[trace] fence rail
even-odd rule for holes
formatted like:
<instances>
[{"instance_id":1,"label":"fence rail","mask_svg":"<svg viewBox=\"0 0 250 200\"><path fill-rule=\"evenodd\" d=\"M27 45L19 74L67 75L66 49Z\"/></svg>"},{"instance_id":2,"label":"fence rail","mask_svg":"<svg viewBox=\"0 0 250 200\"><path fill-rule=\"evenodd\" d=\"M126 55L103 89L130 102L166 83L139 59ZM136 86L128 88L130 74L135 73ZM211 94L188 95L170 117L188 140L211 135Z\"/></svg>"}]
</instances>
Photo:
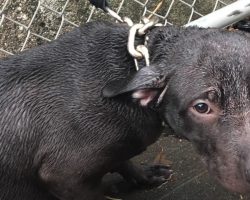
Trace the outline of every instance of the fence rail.
<instances>
[{"instance_id":1,"label":"fence rail","mask_svg":"<svg viewBox=\"0 0 250 200\"><path fill-rule=\"evenodd\" d=\"M14 54L24 50L44 43L55 39L60 35L85 22L98 19L113 20L112 18L101 11L96 9L89 4L88 0L0 0L0 58L10 54ZM198 18L214 11L231 3L235 2L235 0L108 0L112 9L122 16L128 16L134 20L135 22L140 20L142 16L146 16L155 15L159 17L162 23L169 24L183 25Z\"/></svg>"}]
</instances>

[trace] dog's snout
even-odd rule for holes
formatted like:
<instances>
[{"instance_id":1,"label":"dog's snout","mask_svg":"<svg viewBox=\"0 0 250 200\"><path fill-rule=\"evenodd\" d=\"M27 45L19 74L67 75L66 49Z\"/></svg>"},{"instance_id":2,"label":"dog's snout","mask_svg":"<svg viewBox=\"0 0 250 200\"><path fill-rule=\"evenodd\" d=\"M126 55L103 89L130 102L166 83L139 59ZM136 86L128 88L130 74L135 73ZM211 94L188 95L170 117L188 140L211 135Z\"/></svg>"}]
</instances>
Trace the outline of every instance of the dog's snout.
<instances>
[{"instance_id":1,"label":"dog's snout","mask_svg":"<svg viewBox=\"0 0 250 200\"><path fill-rule=\"evenodd\" d=\"M248 112L241 112L240 114L232 115L231 118L232 116L231 120L233 127L237 127L238 131L239 129L241 133L243 133L250 134L250 111L246 111Z\"/></svg>"}]
</instances>

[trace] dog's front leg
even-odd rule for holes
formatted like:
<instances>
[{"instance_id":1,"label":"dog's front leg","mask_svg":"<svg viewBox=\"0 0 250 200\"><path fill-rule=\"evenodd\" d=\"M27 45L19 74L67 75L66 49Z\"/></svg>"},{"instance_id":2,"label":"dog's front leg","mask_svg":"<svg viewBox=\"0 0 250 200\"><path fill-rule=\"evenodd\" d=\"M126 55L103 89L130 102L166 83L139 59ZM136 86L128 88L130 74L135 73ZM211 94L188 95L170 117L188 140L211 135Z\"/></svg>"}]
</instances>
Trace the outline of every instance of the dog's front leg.
<instances>
[{"instance_id":1,"label":"dog's front leg","mask_svg":"<svg viewBox=\"0 0 250 200\"><path fill-rule=\"evenodd\" d=\"M116 169L116 172L120 173L124 178L126 180L135 184L139 186L150 186L159 185L163 183L168 180L172 173L169 166L157 164L147 165L136 165L131 162L132 161L128 161L123 163Z\"/></svg>"}]
</instances>

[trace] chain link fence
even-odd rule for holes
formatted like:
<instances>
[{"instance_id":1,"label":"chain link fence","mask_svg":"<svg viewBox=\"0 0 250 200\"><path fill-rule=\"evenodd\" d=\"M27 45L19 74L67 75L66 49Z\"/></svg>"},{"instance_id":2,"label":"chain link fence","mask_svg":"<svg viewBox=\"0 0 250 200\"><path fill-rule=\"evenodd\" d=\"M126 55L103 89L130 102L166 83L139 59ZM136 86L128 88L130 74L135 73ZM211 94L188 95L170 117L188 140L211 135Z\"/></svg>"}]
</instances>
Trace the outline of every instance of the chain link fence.
<instances>
[{"instance_id":1,"label":"chain link fence","mask_svg":"<svg viewBox=\"0 0 250 200\"><path fill-rule=\"evenodd\" d=\"M47 42L55 39L60 35L68 31L81 24L86 22L100 19L105 20L115 20L101 10L97 10L89 4L88 0L0 0L0 58L8 55L17 53L24 50ZM135 22L139 22L142 16L146 16L155 15L159 17L162 23L169 24L183 25L189 22L229 4L235 2L235 0L109 0L109 3L112 9L122 16L128 16Z\"/></svg>"}]
</instances>

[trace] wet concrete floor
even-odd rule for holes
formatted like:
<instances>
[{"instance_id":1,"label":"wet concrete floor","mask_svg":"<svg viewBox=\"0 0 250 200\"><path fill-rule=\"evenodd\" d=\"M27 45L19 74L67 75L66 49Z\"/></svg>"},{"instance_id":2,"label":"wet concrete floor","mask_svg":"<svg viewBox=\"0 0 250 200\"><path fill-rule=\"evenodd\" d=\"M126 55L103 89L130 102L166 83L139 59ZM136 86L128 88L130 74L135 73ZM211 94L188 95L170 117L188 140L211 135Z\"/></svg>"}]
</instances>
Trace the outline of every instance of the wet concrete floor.
<instances>
[{"instance_id":1,"label":"wet concrete floor","mask_svg":"<svg viewBox=\"0 0 250 200\"><path fill-rule=\"evenodd\" d=\"M115 184L112 198L126 200L243 200L250 199L250 195L242 195L229 192L217 183L213 178L209 176L204 166L201 162L199 157L190 143L170 136L168 137L162 137L154 144L148 148L146 152L134 159L135 162L140 163L152 163L157 155L163 150L168 160L171 160L172 164L172 168L174 171L174 175L170 181L158 187L147 189L138 189L132 188L122 181L120 177L113 175L112 180Z\"/></svg>"}]
</instances>

